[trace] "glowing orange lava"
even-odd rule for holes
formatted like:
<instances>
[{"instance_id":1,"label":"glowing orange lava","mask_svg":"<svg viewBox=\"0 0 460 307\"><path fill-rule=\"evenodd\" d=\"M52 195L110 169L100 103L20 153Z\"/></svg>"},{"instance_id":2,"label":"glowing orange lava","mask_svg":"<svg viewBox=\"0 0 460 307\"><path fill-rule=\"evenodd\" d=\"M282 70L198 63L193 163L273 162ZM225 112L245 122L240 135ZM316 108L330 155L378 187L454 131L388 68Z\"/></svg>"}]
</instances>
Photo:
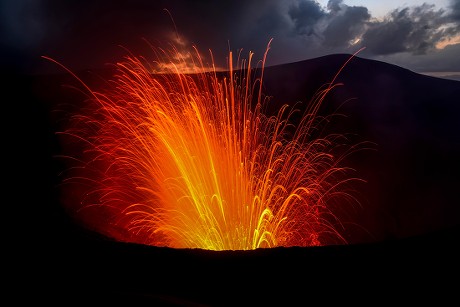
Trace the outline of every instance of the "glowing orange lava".
<instances>
[{"instance_id":1,"label":"glowing orange lava","mask_svg":"<svg viewBox=\"0 0 460 307\"><path fill-rule=\"evenodd\" d=\"M327 203L336 197L350 196L341 189L342 184L354 179L344 176L348 169L340 165L347 153L335 154L334 150L341 137L338 133L315 138L312 134L325 119L316 115L326 94L335 86L333 82L318 92L302 115L301 120L294 125L290 118L301 111L284 105L275 116L264 115L264 110L270 99L263 94L263 76L268 47L264 57L254 69L251 65L253 54L249 53L248 60L239 60L234 68L232 51L228 55L228 70L222 73L206 68L197 52L193 57L195 74L181 73L178 64L172 73L152 74L152 67L142 58L130 55L115 65L116 73L103 92L95 91L87 87L93 108L73 117L73 126L63 133L81 142L75 147L84 149L81 153L75 152L72 157L81 161L66 181L72 187L65 194L71 212L86 225L96 231L120 241L178 248L197 248L213 250L244 250L281 246L313 246L345 241L333 225L340 225Z\"/></svg>"}]
</instances>

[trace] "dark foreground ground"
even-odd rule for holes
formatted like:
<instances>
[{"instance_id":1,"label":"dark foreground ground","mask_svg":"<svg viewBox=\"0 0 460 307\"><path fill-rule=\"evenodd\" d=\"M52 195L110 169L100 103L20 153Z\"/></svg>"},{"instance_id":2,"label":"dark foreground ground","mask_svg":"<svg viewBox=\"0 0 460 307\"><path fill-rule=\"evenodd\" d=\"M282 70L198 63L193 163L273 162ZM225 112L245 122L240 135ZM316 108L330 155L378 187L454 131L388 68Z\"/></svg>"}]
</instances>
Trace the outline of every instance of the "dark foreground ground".
<instances>
[{"instance_id":1,"label":"dark foreground ground","mask_svg":"<svg viewBox=\"0 0 460 307\"><path fill-rule=\"evenodd\" d=\"M332 127L357 134L359 140L373 141L377 146L372 151L360 153L348 162L366 182L361 188L361 207L337 214L359 228L350 227L345 236L350 244L310 248L293 247L251 251L214 252L199 250L178 250L113 242L83 229L73 222L61 206L58 186L63 165L54 157L62 151L55 133L65 119L58 111L58 104L76 105L83 97L59 85L76 83L70 76L24 76L4 71L4 163L5 191L3 220L6 226L4 234L8 244L5 250L4 270L8 272L4 277L16 302L31 301L67 306L75 303L80 306L117 304L131 307L145 302L150 306L255 306L264 305L291 306L329 303L376 305L380 303L413 305L423 302L433 302L435 306L445 306L447 302L457 303L460 297L459 280L460 204L459 200L460 148L460 82L422 76L388 64L355 58L338 78L344 85L333 92L325 104L325 113L338 110L346 116ZM288 103L308 99L320 86L328 81L349 56L338 55L266 69L266 92Z\"/></svg>"},{"instance_id":2,"label":"dark foreground ground","mask_svg":"<svg viewBox=\"0 0 460 307\"><path fill-rule=\"evenodd\" d=\"M458 228L405 239L357 245L331 246L312 248L280 248L249 251L232 251L218 252L199 250L181 250L125 244L86 237L72 238L49 245L26 246L21 253L21 266L13 266L18 281L19 299L32 299L36 302L53 303L64 306L77 302L79 306L87 306L92 304L134 306L145 304L153 306L256 306L264 305L293 306L314 304L363 304L369 306L381 304L415 304L431 302L437 306L444 306L458 300L459 253L457 245L460 233Z\"/></svg>"}]
</instances>

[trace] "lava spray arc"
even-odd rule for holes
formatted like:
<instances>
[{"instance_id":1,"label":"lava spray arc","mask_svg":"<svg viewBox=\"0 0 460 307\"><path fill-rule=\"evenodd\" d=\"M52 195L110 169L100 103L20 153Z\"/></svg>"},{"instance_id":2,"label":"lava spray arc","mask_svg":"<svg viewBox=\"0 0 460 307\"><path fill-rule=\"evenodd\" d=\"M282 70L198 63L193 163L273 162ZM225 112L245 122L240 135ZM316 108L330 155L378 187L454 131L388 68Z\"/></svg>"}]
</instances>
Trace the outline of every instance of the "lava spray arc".
<instances>
[{"instance_id":1,"label":"lava spray arc","mask_svg":"<svg viewBox=\"0 0 460 307\"><path fill-rule=\"evenodd\" d=\"M320 89L304 110L284 105L273 116L264 113L271 99L263 94L263 73L270 42L263 57L253 68L253 53L246 59L238 58L235 64L231 51L228 58L228 70L218 71L213 65L206 67L197 49L186 57L181 57L178 51L171 52L170 63L173 70L167 73L152 73L155 61L149 62L143 58L129 55L115 65L116 72L103 91L96 91L85 85L91 102L89 110L72 116L72 125L60 134L79 142L84 151L68 156L81 163L70 169L68 177L62 183L69 187L64 195L73 215L85 225L96 231L119 241L175 248L196 248L214 250L245 250L283 246L314 246L346 241L336 228L340 223L328 205L335 198L354 198L341 187L357 178L347 176L349 169L341 165L346 155L353 151L353 146L337 155L334 150L346 141L342 134L330 134L318 137L314 135L327 118L318 116L318 110L326 95L337 85L334 78L331 83ZM184 73L179 66L192 62L194 73ZM301 117L295 124L290 118L300 113ZM163 51L162 56L170 56Z\"/></svg>"}]
</instances>

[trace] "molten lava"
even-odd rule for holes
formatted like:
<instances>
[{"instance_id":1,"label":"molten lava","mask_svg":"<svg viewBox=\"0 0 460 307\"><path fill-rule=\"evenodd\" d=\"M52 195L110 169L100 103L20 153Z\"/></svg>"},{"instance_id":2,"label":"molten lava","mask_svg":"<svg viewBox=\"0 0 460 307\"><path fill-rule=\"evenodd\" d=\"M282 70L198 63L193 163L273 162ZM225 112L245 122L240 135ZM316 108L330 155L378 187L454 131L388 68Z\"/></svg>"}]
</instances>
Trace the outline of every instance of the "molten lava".
<instances>
[{"instance_id":1,"label":"molten lava","mask_svg":"<svg viewBox=\"0 0 460 307\"><path fill-rule=\"evenodd\" d=\"M270 101L263 93L263 76L268 47L260 66L251 67L253 53L234 67L232 51L228 55L228 69L222 73L205 67L198 53L193 56L195 73L182 73L178 64L172 73L152 74L152 63L131 55L115 65L116 72L103 91L96 91L85 86L90 95L90 109L74 115L71 127L62 134L79 142L71 156L82 163L72 168L65 182L69 187L64 195L72 214L89 228L120 241L176 248L197 248L213 250L244 250L282 246L313 246L345 241L334 225L341 225L327 205L335 198L350 196L340 189L343 184L353 179L346 176L347 168L340 165L347 153L335 154L337 144L343 145L343 137L338 133L317 137L317 129L325 120L316 114L326 94L337 85L332 82L318 92L304 112L284 104L275 115L266 115L265 110ZM302 119L293 122L291 118L300 114Z\"/></svg>"}]
</instances>

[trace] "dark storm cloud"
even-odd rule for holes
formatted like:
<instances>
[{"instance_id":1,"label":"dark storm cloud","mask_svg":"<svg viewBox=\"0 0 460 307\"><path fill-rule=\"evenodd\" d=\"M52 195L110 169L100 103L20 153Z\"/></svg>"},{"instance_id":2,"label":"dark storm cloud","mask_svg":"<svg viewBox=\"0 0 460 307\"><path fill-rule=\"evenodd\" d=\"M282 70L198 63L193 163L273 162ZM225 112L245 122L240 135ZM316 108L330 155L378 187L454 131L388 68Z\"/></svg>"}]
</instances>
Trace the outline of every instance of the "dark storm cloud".
<instances>
[{"instance_id":1,"label":"dark storm cloud","mask_svg":"<svg viewBox=\"0 0 460 307\"><path fill-rule=\"evenodd\" d=\"M350 6L342 5L342 1L337 0L328 2L328 9L330 10L329 21L323 32L324 39L324 43L326 46L337 47L345 46L349 45L351 40L355 39L359 35L371 16L369 13L367 8L358 6Z\"/></svg>"},{"instance_id":2,"label":"dark storm cloud","mask_svg":"<svg viewBox=\"0 0 460 307\"><path fill-rule=\"evenodd\" d=\"M460 31L457 19L460 15L460 0L452 0L450 12L425 3L418 6L398 8L392 11L382 20L378 20L372 17L366 7L346 5L342 0L330 0L326 8L321 7L317 2L308 0L300 0L290 3L289 15L294 25L293 31L311 48L321 48L325 52L351 52L352 48L357 49L357 43L366 48L365 54L372 55L386 55L403 52L407 52L415 55L424 54L434 49L437 44L458 34Z\"/></svg>"},{"instance_id":3,"label":"dark storm cloud","mask_svg":"<svg viewBox=\"0 0 460 307\"><path fill-rule=\"evenodd\" d=\"M325 7L313 0L254 0L214 1L160 0L156 1L136 0L131 1L115 0L85 1L70 0L66 1L52 0L3 0L0 4L0 43L2 48L0 62L2 66L14 66L27 70L33 69L41 55L51 56L78 69L115 61L127 51L118 46L124 46L136 53L150 52L142 37L154 45L173 42L182 51L191 50L194 45L204 53L211 49L216 60L225 59L217 65L224 66L229 49L253 51L259 59L265 51L269 40L273 38L268 60L269 64L287 63L330 53L352 53L365 46L362 56L392 56L398 54L417 55L428 54L436 50L435 45L454 37L460 33L460 0L452 0L449 8L445 11L433 5L425 4L413 7L403 7L393 10L382 20L374 19L365 6L349 6L342 0L330 0Z\"/></svg>"},{"instance_id":4,"label":"dark storm cloud","mask_svg":"<svg viewBox=\"0 0 460 307\"><path fill-rule=\"evenodd\" d=\"M302 0L291 3L289 11L289 15L294 25L294 32L302 38L307 44L319 47L331 51L337 48L348 48L356 38L363 32L368 21L371 17L366 7L358 6L349 6L344 4L342 0L330 0L325 8L320 6L316 1L306 0Z\"/></svg>"},{"instance_id":5,"label":"dark storm cloud","mask_svg":"<svg viewBox=\"0 0 460 307\"><path fill-rule=\"evenodd\" d=\"M289 9L288 13L293 22L296 33L303 36L308 36L317 35L316 30L318 24L326 15L323 9L319 6L317 2L313 1L299 1L299 2L292 4Z\"/></svg>"},{"instance_id":6,"label":"dark storm cloud","mask_svg":"<svg viewBox=\"0 0 460 307\"><path fill-rule=\"evenodd\" d=\"M304 0L291 2L288 15L292 21L294 33L299 36L302 40L312 48L327 48L324 50L334 50L334 48L341 48L350 46L352 42L363 30L367 22L371 17L367 8L360 6L349 6L344 4L342 0L330 0L326 8L320 6L316 1Z\"/></svg>"},{"instance_id":7,"label":"dark storm cloud","mask_svg":"<svg viewBox=\"0 0 460 307\"><path fill-rule=\"evenodd\" d=\"M429 50L434 49L435 45L447 37L454 35L457 30L453 27L446 27L449 21L443 9L435 9L434 5L423 4L423 5L411 8L394 9L383 21L376 21L369 24L369 28L363 33L362 43L369 51L376 55L381 55L402 52L410 52L414 54L424 54Z\"/></svg>"},{"instance_id":8,"label":"dark storm cloud","mask_svg":"<svg viewBox=\"0 0 460 307\"><path fill-rule=\"evenodd\" d=\"M460 0L451 0L450 5L451 12L450 16L454 21L459 22L460 22Z\"/></svg>"},{"instance_id":9,"label":"dark storm cloud","mask_svg":"<svg viewBox=\"0 0 460 307\"><path fill-rule=\"evenodd\" d=\"M320 50L324 53L343 52L351 53L362 47L366 48L361 54L365 56L389 56L397 54L403 54L397 58L413 55L419 56L418 60L429 59L431 64L434 58L438 58L440 67L445 63L459 63L458 57L452 57L450 52L440 52L435 46L459 35L460 31L460 0L452 0L449 9L445 10L426 3L418 6L403 7L390 11L383 20L373 18L366 7L346 5L343 0L330 0L325 8L321 7L316 1L301 0L290 3L289 17L292 21L293 26L292 30L312 53L314 49ZM441 60L439 54L449 54L448 58ZM431 52L435 52L433 57L420 57ZM424 66L419 61L417 66Z\"/></svg>"}]
</instances>

